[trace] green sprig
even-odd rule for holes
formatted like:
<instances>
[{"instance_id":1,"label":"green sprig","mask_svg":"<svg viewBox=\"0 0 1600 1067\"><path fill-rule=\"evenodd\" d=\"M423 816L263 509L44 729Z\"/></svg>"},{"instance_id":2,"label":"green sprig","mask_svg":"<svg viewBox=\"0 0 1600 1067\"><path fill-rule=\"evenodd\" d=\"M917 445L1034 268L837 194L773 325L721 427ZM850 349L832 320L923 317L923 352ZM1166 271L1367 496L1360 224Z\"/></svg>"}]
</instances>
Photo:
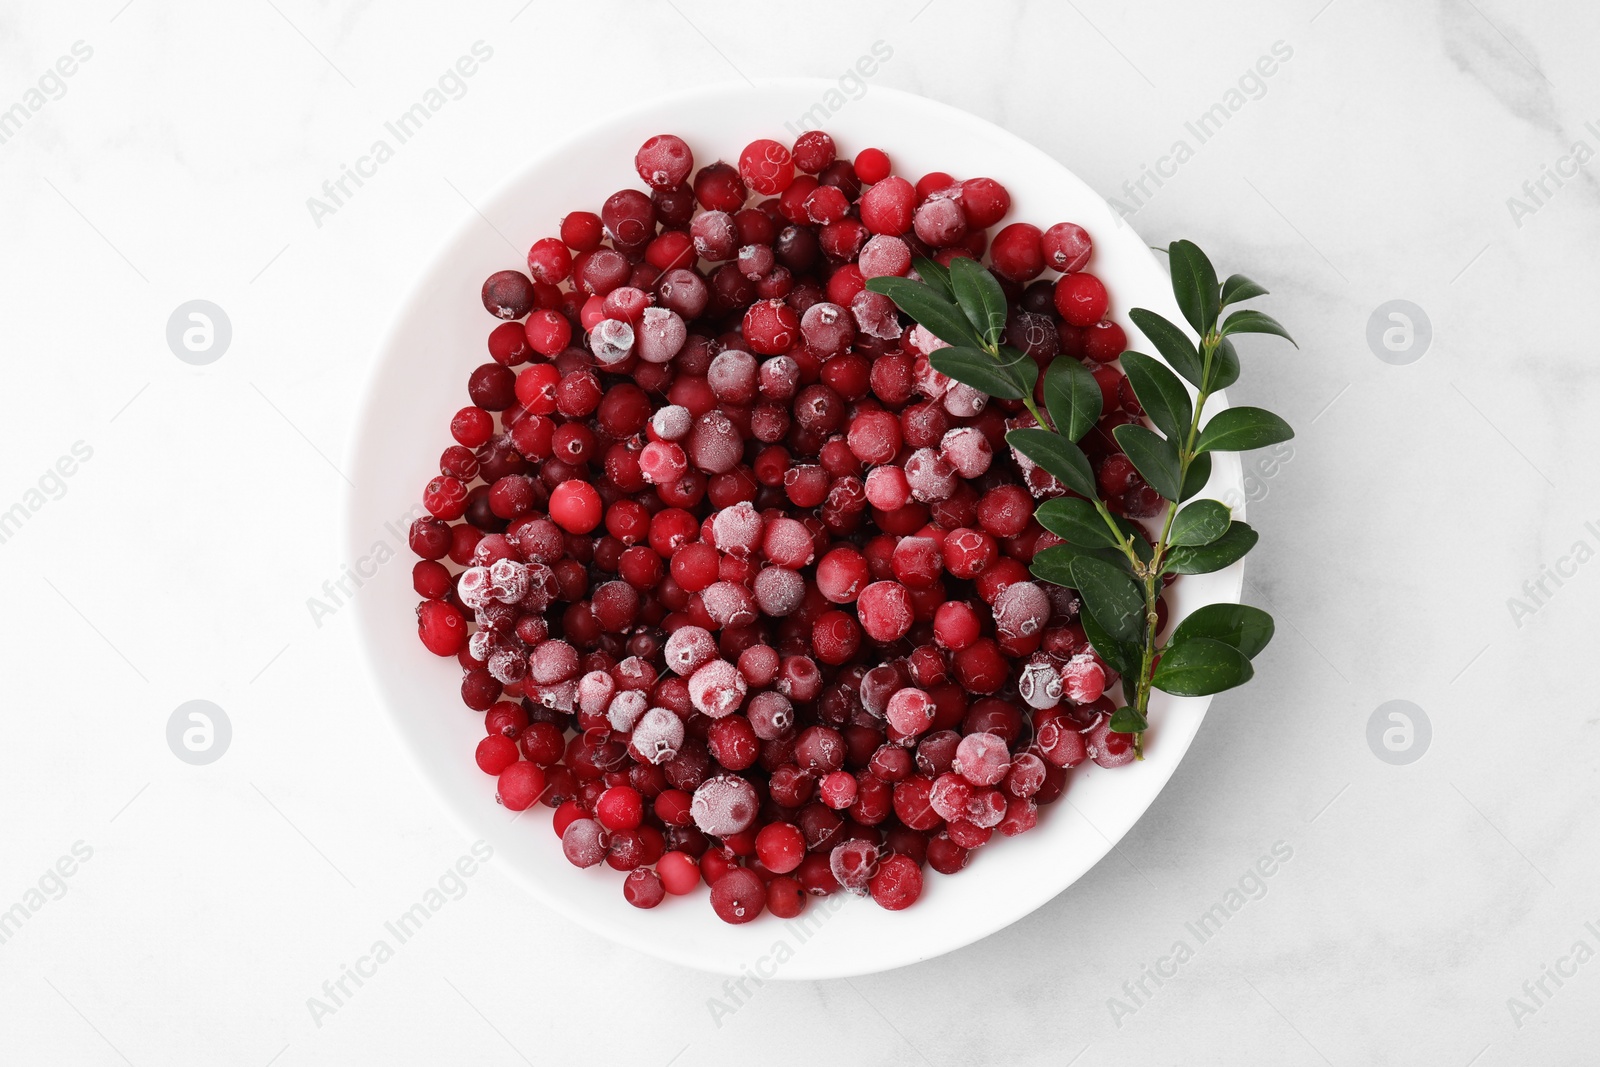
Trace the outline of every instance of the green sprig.
<instances>
[{"instance_id":1,"label":"green sprig","mask_svg":"<svg viewBox=\"0 0 1600 1067\"><path fill-rule=\"evenodd\" d=\"M1156 605L1167 576L1213 572L1238 562L1255 544L1259 535L1218 500L1193 499L1210 477L1212 452L1257 449L1293 438L1287 422L1260 407L1229 407L1204 420L1207 400L1239 379L1240 361L1230 337L1250 332L1294 340L1278 321L1255 309L1224 310L1269 292L1241 273L1220 282L1208 257L1194 243L1180 240L1168 246L1174 296L1191 332L1148 309L1134 308L1129 316L1162 358L1131 351L1120 356L1123 368L1149 422L1117 426L1112 433L1145 482L1168 503L1154 543L1137 525L1113 513L1100 496L1092 466L1077 443L1103 416L1101 391L1089 370L1072 356L1057 356L1041 377L1035 361L1003 343L1007 301L998 281L974 259L955 258L948 269L923 258L914 263L921 280L884 277L869 280L866 288L889 296L902 311L952 347L936 350L929 359L935 370L997 399L1021 402L1037 425L1008 431L1007 443L1055 477L1075 495L1044 501L1035 512L1040 525L1066 542L1037 553L1031 572L1041 580L1076 589L1082 601L1085 633L1096 652L1123 676L1124 705L1112 715L1111 729L1132 733L1140 756L1152 688L1183 696L1207 695L1241 685L1253 676L1252 660L1272 639L1273 621L1265 611L1242 605L1214 604L1191 613L1161 643Z\"/></svg>"}]
</instances>

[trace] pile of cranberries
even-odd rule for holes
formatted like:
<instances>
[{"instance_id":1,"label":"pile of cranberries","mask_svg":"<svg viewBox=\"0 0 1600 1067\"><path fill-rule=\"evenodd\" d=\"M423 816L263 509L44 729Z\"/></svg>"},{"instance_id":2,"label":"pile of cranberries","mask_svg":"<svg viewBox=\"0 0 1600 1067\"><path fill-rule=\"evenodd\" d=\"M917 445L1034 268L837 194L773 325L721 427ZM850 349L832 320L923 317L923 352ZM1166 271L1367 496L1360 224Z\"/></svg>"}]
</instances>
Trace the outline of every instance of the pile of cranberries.
<instances>
[{"instance_id":1,"label":"pile of cranberries","mask_svg":"<svg viewBox=\"0 0 1600 1067\"><path fill-rule=\"evenodd\" d=\"M652 136L634 159L648 190L623 189L532 245L524 271L500 270L482 284L482 303L497 319L444 453L410 533L421 643L462 665L461 699L486 721L475 758L509 810L547 805L569 862L624 871L625 899L643 909L708 884L713 910L728 923L798 915L809 896L851 890L896 911L919 898L926 868L953 875L992 837L1027 832L1085 758L1110 767L1133 759L1131 735L1109 731L1111 669L1088 648L1074 592L1030 580L1029 560L1057 540L1032 518L1035 501L1067 490L1004 444L1004 432L1032 418L932 370L928 354L944 344L863 284L866 279L914 273L913 258L987 257L1011 304L1007 341L1044 366L1061 354L1086 361L1102 388L1106 414L1084 442L1112 508L1137 520L1161 505L1116 447L1111 428L1142 417L1116 359L1125 347L1081 226L1010 224L988 237L1010 208L1009 192L993 178L899 177L878 148L843 160L827 133L806 132L790 147L765 139L695 172L690 147L675 135Z\"/></svg>"}]
</instances>

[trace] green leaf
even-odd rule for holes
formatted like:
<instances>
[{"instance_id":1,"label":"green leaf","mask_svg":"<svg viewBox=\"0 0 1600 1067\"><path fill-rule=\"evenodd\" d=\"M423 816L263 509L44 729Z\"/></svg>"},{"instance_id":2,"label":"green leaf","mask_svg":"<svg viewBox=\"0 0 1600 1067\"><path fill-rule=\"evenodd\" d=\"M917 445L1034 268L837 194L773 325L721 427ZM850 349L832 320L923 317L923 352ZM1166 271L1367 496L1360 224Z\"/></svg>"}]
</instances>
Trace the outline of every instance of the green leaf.
<instances>
[{"instance_id":1,"label":"green leaf","mask_svg":"<svg viewBox=\"0 0 1600 1067\"><path fill-rule=\"evenodd\" d=\"M1203 490L1209 479L1213 468L1210 453L1200 453L1191 460L1185 476L1180 501L1188 500Z\"/></svg>"},{"instance_id":2,"label":"green leaf","mask_svg":"<svg viewBox=\"0 0 1600 1067\"><path fill-rule=\"evenodd\" d=\"M1199 335L1203 337L1214 327L1220 308L1219 286L1214 268L1207 257L1194 243L1179 239L1169 245L1169 259L1174 293L1178 304L1186 319Z\"/></svg>"},{"instance_id":3,"label":"green leaf","mask_svg":"<svg viewBox=\"0 0 1600 1067\"><path fill-rule=\"evenodd\" d=\"M1066 486L1081 496L1091 499L1097 498L1097 487L1093 472L1086 457L1077 445L1058 434L1035 428L1009 430L1006 436L1007 442L1025 456L1059 479Z\"/></svg>"},{"instance_id":4,"label":"green leaf","mask_svg":"<svg viewBox=\"0 0 1600 1067\"><path fill-rule=\"evenodd\" d=\"M1180 464L1175 446L1143 425L1129 424L1115 427L1112 432L1116 440L1145 481L1166 500L1176 501L1180 493Z\"/></svg>"},{"instance_id":5,"label":"green leaf","mask_svg":"<svg viewBox=\"0 0 1600 1067\"><path fill-rule=\"evenodd\" d=\"M1080 557L1073 561L1071 569L1076 588L1083 600L1085 611L1094 616L1094 621L1111 637L1119 641L1138 642L1145 624L1145 607L1143 595L1135 581L1126 571L1091 557Z\"/></svg>"},{"instance_id":6,"label":"green leaf","mask_svg":"<svg viewBox=\"0 0 1600 1067\"><path fill-rule=\"evenodd\" d=\"M1024 394L1030 397L1037 396L1036 388L1040 372L1037 362L1019 350L1009 346L1001 345L998 349L1000 366L1004 369L1016 374L1022 385Z\"/></svg>"},{"instance_id":7,"label":"green leaf","mask_svg":"<svg viewBox=\"0 0 1600 1067\"><path fill-rule=\"evenodd\" d=\"M1274 622L1270 615L1261 609L1246 605L1228 604L1212 604L1198 609L1183 620L1174 631L1170 643L1179 644L1193 638L1205 638L1220 641L1236 648L1251 659L1264 649L1274 635Z\"/></svg>"},{"instance_id":8,"label":"green leaf","mask_svg":"<svg viewBox=\"0 0 1600 1067\"><path fill-rule=\"evenodd\" d=\"M976 260L959 256L951 262L949 274L956 301L980 336L991 346L997 345L1004 333L1007 317L1007 304L1004 292L995 277Z\"/></svg>"},{"instance_id":9,"label":"green leaf","mask_svg":"<svg viewBox=\"0 0 1600 1067\"><path fill-rule=\"evenodd\" d=\"M1225 534L1231 522L1230 510L1218 501L1206 499L1196 501L1179 511L1175 517L1169 535L1169 544L1176 546L1198 546L1210 543Z\"/></svg>"},{"instance_id":10,"label":"green leaf","mask_svg":"<svg viewBox=\"0 0 1600 1067\"><path fill-rule=\"evenodd\" d=\"M1101 416L1103 408L1103 396L1091 372L1077 360L1069 356L1060 356L1051 363L1044 376L1044 399L1048 413L1058 432L1074 442L1080 440Z\"/></svg>"},{"instance_id":11,"label":"green leaf","mask_svg":"<svg viewBox=\"0 0 1600 1067\"><path fill-rule=\"evenodd\" d=\"M948 269L931 258L917 256L913 257L912 264L914 270L931 289L948 302L955 303L955 297Z\"/></svg>"},{"instance_id":12,"label":"green leaf","mask_svg":"<svg viewBox=\"0 0 1600 1067\"><path fill-rule=\"evenodd\" d=\"M1120 543L1094 504L1087 500L1074 497L1064 497L1047 500L1038 507L1034 516L1044 528L1073 544L1088 547L1118 548Z\"/></svg>"},{"instance_id":13,"label":"green leaf","mask_svg":"<svg viewBox=\"0 0 1600 1067\"><path fill-rule=\"evenodd\" d=\"M1294 436L1293 430L1282 418L1262 408L1243 406L1222 410L1210 419L1200 434L1196 447L1197 451L1244 451L1259 448L1289 440Z\"/></svg>"},{"instance_id":14,"label":"green leaf","mask_svg":"<svg viewBox=\"0 0 1600 1067\"><path fill-rule=\"evenodd\" d=\"M1137 673L1142 664L1140 648L1136 643L1116 638L1105 631L1088 611L1080 612L1079 620L1090 645L1108 665L1125 677L1130 677Z\"/></svg>"},{"instance_id":15,"label":"green leaf","mask_svg":"<svg viewBox=\"0 0 1600 1067\"><path fill-rule=\"evenodd\" d=\"M883 276L870 279L865 283L868 290L889 296L900 310L948 344L959 347L982 348L982 342L961 310L927 284L900 277Z\"/></svg>"},{"instance_id":16,"label":"green leaf","mask_svg":"<svg viewBox=\"0 0 1600 1067\"><path fill-rule=\"evenodd\" d=\"M1258 542L1259 536L1246 522L1235 520L1221 537L1203 546L1174 547L1167 553L1163 568L1165 572L1179 574L1197 574L1218 571L1241 559Z\"/></svg>"},{"instance_id":17,"label":"green leaf","mask_svg":"<svg viewBox=\"0 0 1600 1067\"><path fill-rule=\"evenodd\" d=\"M1242 274L1233 274L1222 284L1220 304L1224 306L1268 294L1268 290Z\"/></svg>"},{"instance_id":18,"label":"green leaf","mask_svg":"<svg viewBox=\"0 0 1600 1067\"><path fill-rule=\"evenodd\" d=\"M1028 393L1024 383L1018 376L1019 366L1003 366L987 353L974 348L960 347L938 348L930 357L930 363L937 371L993 397L1009 400L1019 399Z\"/></svg>"},{"instance_id":19,"label":"green leaf","mask_svg":"<svg viewBox=\"0 0 1600 1067\"><path fill-rule=\"evenodd\" d=\"M1224 335L1247 333L1272 334L1283 338L1298 346L1286 329L1272 317L1259 311L1248 309L1241 309L1230 314L1224 323L1220 332Z\"/></svg>"},{"instance_id":20,"label":"green leaf","mask_svg":"<svg viewBox=\"0 0 1600 1067\"><path fill-rule=\"evenodd\" d=\"M1228 387L1235 383L1240 375L1240 361L1236 350L1231 340L1223 338L1212 355L1209 381L1204 388L1208 394Z\"/></svg>"},{"instance_id":21,"label":"green leaf","mask_svg":"<svg viewBox=\"0 0 1600 1067\"><path fill-rule=\"evenodd\" d=\"M1166 692L1181 696L1201 696L1215 693L1246 683L1253 675L1253 668L1249 660L1239 649L1221 641L1197 637L1180 643L1173 642L1163 654L1152 676L1152 684Z\"/></svg>"},{"instance_id":22,"label":"green leaf","mask_svg":"<svg viewBox=\"0 0 1600 1067\"><path fill-rule=\"evenodd\" d=\"M1121 354L1121 362L1138 399L1145 412L1170 441L1183 441L1187 435L1193 413L1192 402L1182 383L1172 371L1150 356L1132 351Z\"/></svg>"},{"instance_id":23,"label":"green leaf","mask_svg":"<svg viewBox=\"0 0 1600 1067\"><path fill-rule=\"evenodd\" d=\"M1130 706L1124 706L1117 709L1112 715L1109 726L1112 731L1126 733L1138 733L1146 729L1148 725L1146 719L1134 708Z\"/></svg>"},{"instance_id":24,"label":"green leaf","mask_svg":"<svg viewBox=\"0 0 1600 1067\"><path fill-rule=\"evenodd\" d=\"M1119 552L1109 549L1088 548L1072 544L1050 546L1034 555L1030 570L1034 576L1044 581L1067 588L1075 588L1071 567L1072 562L1078 558L1087 556L1114 565L1127 566L1126 557Z\"/></svg>"},{"instance_id":25,"label":"green leaf","mask_svg":"<svg viewBox=\"0 0 1600 1067\"><path fill-rule=\"evenodd\" d=\"M1134 323L1147 337L1170 366L1198 388L1202 383L1202 360L1194 344L1180 327L1154 312L1141 308L1133 308L1129 314Z\"/></svg>"}]
</instances>

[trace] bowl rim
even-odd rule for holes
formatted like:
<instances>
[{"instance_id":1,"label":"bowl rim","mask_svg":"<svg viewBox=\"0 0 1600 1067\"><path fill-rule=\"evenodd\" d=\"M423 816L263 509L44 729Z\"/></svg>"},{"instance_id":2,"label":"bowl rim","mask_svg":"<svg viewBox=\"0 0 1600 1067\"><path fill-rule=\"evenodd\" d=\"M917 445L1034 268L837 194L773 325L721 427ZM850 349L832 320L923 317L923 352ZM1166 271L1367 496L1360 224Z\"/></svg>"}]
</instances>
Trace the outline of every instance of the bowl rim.
<instances>
[{"instance_id":1,"label":"bowl rim","mask_svg":"<svg viewBox=\"0 0 1600 1067\"><path fill-rule=\"evenodd\" d=\"M354 473L364 468L370 427L378 415L379 369L403 338L407 304L443 269L458 248L473 243L472 230L485 221L476 204L498 204L524 186L534 172L593 139L602 139L661 109L716 101L731 94L772 93L803 90L819 94L838 87L834 79L813 77L751 78L747 81L721 80L657 96L615 111L521 157L493 187L458 217L415 271L368 361L345 451L346 469ZM774 977L789 980L813 980L876 973L908 966L964 948L1021 920L1073 885L1108 856L1155 803L1190 749L1213 698L1185 698L1193 715L1193 725L1171 765L1150 769L1161 777L1149 780L1149 797L1126 827L1111 837L1098 833L1078 874L1029 897L1024 907L995 921L974 922L930 952L905 953L863 965L791 965ZM583 928L658 959L714 973L739 975L740 964L710 956L690 957L648 942L600 911L577 908L517 864L507 864L509 877L538 901ZM1080 187L1102 207L1116 227L1132 231L1131 225L1070 168L1040 148L1002 126L950 104L901 89L872 84L869 93L897 98L902 106L926 109L958 128L975 126L1005 141L1060 182ZM400 747L458 829L470 840L484 836L476 814L433 770L432 754L415 733L399 728ZM368 617L367 601L357 596L353 611L366 678L387 723L396 722L382 668L388 655ZM340 512L339 545L345 553L360 553L365 549L364 529L357 519L362 500L359 489L346 488ZM1210 577L1228 580L1213 602L1239 603L1243 589L1243 561ZM1213 477L1235 485L1242 483L1242 464L1236 453L1222 453L1214 461ZM1169 284L1160 301L1146 301L1184 328ZM1208 411L1229 407L1224 390L1210 395ZM1148 244L1146 252L1164 277L1167 271ZM1243 520L1247 502L1242 495L1232 514Z\"/></svg>"}]
</instances>

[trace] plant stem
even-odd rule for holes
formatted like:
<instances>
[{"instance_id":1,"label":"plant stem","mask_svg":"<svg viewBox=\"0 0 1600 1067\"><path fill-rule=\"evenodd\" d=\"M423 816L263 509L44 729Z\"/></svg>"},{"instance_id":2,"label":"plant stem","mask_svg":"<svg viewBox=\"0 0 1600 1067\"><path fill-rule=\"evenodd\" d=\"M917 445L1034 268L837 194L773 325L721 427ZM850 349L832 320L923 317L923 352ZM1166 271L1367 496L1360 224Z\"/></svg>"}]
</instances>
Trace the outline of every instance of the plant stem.
<instances>
[{"instance_id":1,"label":"plant stem","mask_svg":"<svg viewBox=\"0 0 1600 1067\"><path fill-rule=\"evenodd\" d=\"M1151 560L1142 579L1146 612L1146 629L1141 651L1141 667L1133 698L1133 706L1143 720L1148 722L1148 709L1156 648L1158 619L1157 604L1162 583L1161 575L1171 529L1180 505L1176 501L1170 503ZM1196 455L1194 448L1202 414L1209 392L1203 387L1197 395L1187 435L1179 450L1179 478L1180 494ZM1209 383L1212 358L1222 339L1212 331L1202 341L1202 383ZM1142 758L1142 731L1135 734L1134 743L1136 758Z\"/></svg>"}]
</instances>

